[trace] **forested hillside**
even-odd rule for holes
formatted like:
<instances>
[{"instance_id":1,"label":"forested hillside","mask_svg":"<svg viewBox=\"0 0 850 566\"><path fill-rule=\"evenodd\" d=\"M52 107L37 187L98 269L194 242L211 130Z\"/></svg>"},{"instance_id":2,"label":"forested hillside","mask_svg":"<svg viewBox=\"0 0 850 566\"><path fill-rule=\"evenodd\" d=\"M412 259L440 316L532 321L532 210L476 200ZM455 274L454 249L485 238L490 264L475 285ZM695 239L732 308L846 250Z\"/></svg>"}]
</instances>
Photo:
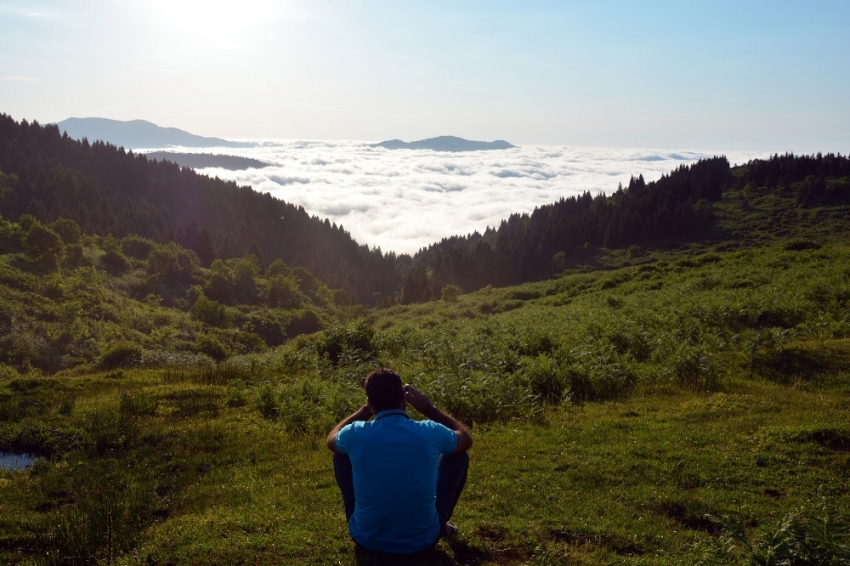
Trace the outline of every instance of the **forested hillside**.
<instances>
[{"instance_id":1,"label":"forested hillside","mask_svg":"<svg viewBox=\"0 0 850 566\"><path fill-rule=\"evenodd\" d=\"M405 281L402 300L407 304L439 297L441 288L447 284L459 285L466 293L488 285L503 286L547 278L571 265L586 263L598 248L610 249L667 245L677 246L691 241L722 240L731 236L717 229L714 204L722 200L726 191L764 188L785 196L793 194L796 207L850 203L850 185L845 178L850 174L850 160L840 155L795 156L788 154L764 160L756 160L733 170L725 157L716 157L681 167L655 182L646 183L642 176L632 179L627 187L620 186L612 195L599 194L595 198L589 192L536 208L531 214L513 214L498 227L485 233L447 238L419 252Z\"/></svg>"},{"instance_id":2,"label":"forested hillside","mask_svg":"<svg viewBox=\"0 0 850 566\"><path fill-rule=\"evenodd\" d=\"M725 157L716 157L681 167L649 184L640 175L609 195L586 193L536 208L531 214L515 214L487 232L447 238L420 251L413 259L357 244L344 229L293 205L251 189L201 175L171 163L154 161L108 144L80 142L61 135L55 126L43 126L0 115L0 171L14 175L6 180L9 189L0 203L0 214L15 221L26 213L47 224L61 217L76 221L84 232L120 238L136 234L159 243L175 241L196 253L203 267L215 260L242 256L253 245L263 265L279 258L292 267L304 267L331 287L345 289L358 302L365 305L423 302L440 298L446 284L468 293L488 285L503 286L545 279L577 265L594 269L599 250L627 250L633 255L644 254L649 248L680 247L690 243L735 240L744 226L736 219L733 231L719 225L718 208L731 193L764 187L787 200L790 195L796 210L850 203L850 160L839 154L809 156L777 155L732 169ZM746 198L735 205L746 207Z\"/></svg>"},{"instance_id":3,"label":"forested hillside","mask_svg":"<svg viewBox=\"0 0 850 566\"><path fill-rule=\"evenodd\" d=\"M134 234L162 243L174 240L194 251L203 265L209 266L215 258L226 259L243 255L254 241L258 245L262 261L267 264L278 258L295 267L304 267L331 286L347 289L359 302L370 304L379 296L392 294L401 282L395 255L358 245L342 227L309 215L304 209L245 187L200 175L172 163L151 161L142 155L99 142L76 141L60 134L58 127L15 121L4 113L0 118L0 170L15 177L6 181L10 189L0 204L0 214L15 221L23 214L31 214L46 224L62 217L76 221L83 232L119 238Z\"/></svg>"},{"instance_id":4,"label":"forested hillside","mask_svg":"<svg viewBox=\"0 0 850 566\"><path fill-rule=\"evenodd\" d=\"M262 270L257 254L250 252L240 258L214 259L209 269L201 267L197 254L173 242L162 244L134 235L120 239L82 233L74 221L62 218L45 225L27 213L16 224L0 217L0 375L33 372L46 375L66 370L90 370L139 365L211 364L234 355L261 352L301 335L314 333L340 317L357 316L364 308L352 305L347 291L330 289L302 267L291 269L278 259Z\"/></svg>"}]
</instances>

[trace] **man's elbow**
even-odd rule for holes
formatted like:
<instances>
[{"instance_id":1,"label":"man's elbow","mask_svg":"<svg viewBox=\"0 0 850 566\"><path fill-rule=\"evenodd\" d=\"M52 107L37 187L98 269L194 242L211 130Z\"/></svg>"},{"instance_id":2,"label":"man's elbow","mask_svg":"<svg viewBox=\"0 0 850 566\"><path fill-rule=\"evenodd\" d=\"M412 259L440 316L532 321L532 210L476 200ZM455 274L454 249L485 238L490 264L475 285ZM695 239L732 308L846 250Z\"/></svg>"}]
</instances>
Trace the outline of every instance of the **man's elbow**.
<instances>
[{"instance_id":1,"label":"man's elbow","mask_svg":"<svg viewBox=\"0 0 850 566\"><path fill-rule=\"evenodd\" d=\"M336 443L336 434L332 434L327 437L326 441L326 445L329 450L333 452L337 452Z\"/></svg>"},{"instance_id":2,"label":"man's elbow","mask_svg":"<svg viewBox=\"0 0 850 566\"><path fill-rule=\"evenodd\" d=\"M464 431L458 435L458 441L457 445L456 452L457 453L469 450L473 444L473 440L471 436L468 431Z\"/></svg>"}]
</instances>

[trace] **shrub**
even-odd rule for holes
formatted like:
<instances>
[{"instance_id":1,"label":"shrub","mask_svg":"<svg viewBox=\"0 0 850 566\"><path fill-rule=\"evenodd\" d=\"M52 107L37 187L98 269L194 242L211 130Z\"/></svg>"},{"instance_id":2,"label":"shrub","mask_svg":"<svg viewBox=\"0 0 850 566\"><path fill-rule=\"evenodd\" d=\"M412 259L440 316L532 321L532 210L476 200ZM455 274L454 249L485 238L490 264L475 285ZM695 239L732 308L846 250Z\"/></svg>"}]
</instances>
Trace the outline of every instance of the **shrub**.
<instances>
[{"instance_id":1,"label":"shrub","mask_svg":"<svg viewBox=\"0 0 850 566\"><path fill-rule=\"evenodd\" d=\"M81 236L81 232L78 224L72 220L61 217L50 224L50 228L60 236L63 242L67 245L79 243Z\"/></svg>"},{"instance_id":2,"label":"shrub","mask_svg":"<svg viewBox=\"0 0 850 566\"><path fill-rule=\"evenodd\" d=\"M154 279L173 284L181 281L192 283L195 271L199 266L199 261L195 253L173 242L152 249L147 259L149 275Z\"/></svg>"},{"instance_id":3,"label":"shrub","mask_svg":"<svg viewBox=\"0 0 850 566\"><path fill-rule=\"evenodd\" d=\"M349 306L353 304L353 301L350 295L346 290L342 289L337 289L333 291L334 295L333 301L335 305L340 306Z\"/></svg>"},{"instance_id":4,"label":"shrub","mask_svg":"<svg viewBox=\"0 0 850 566\"><path fill-rule=\"evenodd\" d=\"M448 284L443 287L441 293L441 300L448 302L456 302L458 298L462 293L460 286Z\"/></svg>"},{"instance_id":5,"label":"shrub","mask_svg":"<svg viewBox=\"0 0 850 566\"><path fill-rule=\"evenodd\" d=\"M686 346L681 346L672 359L673 373L675 378L679 384L690 389L701 390L711 390L716 389L718 380L717 371L712 359L706 351Z\"/></svg>"},{"instance_id":6,"label":"shrub","mask_svg":"<svg viewBox=\"0 0 850 566\"><path fill-rule=\"evenodd\" d=\"M802 510L789 513L763 534L761 538L754 540L749 538L742 523L729 517L717 518L706 514L707 519L716 524L724 533L718 540L713 541L697 563L704 565L739 564L770 565L805 565L834 566L850 564L850 543L848 539L850 523L825 505L817 516L808 515Z\"/></svg>"},{"instance_id":7,"label":"shrub","mask_svg":"<svg viewBox=\"0 0 850 566\"><path fill-rule=\"evenodd\" d=\"M155 395L142 392L138 392L130 393L126 391L121 393L119 405L119 411L122 415L139 416L156 414L158 406L158 400Z\"/></svg>"},{"instance_id":8,"label":"shrub","mask_svg":"<svg viewBox=\"0 0 850 566\"><path fill-rule=\"evenodd\" d=\"M287 337L290 338L303 334L311 334L320 331L322 326L318 316L314 311L306 309L292 312L293 317L290 321L287 327Z\"/></svg>"},{"instance_id":9,"label":"shrub","mask_svg":"<svg viewBox=\"0 0 850 566\"><path fill-rule=\"evenodd\" d=\"M212 326L224 328L230 326L233 321L226 306L214 300L206 298L205 296L201 295L190 309L190 314L191 318Z\"/></svg>"},{"instance_id":10,"label":"shrub","mask_svg":"<svg viewBox=\"0 0 850 566\"><path fill-rule=\"evenodd\" d=\"M258 390L258 408L263 417L270 419L275 419L278 417L280 409L278 405L278 400L277 393L273 385L267 382Z\"/></svg>"},{"instance_id":11,"label":"shrub","mask_svg":"<svg viewBox=\"0 0 850 566\"><path fill-rule=\"evenodd\" d=\"M568 386L568 383L560 369L550 358L542 354L539 357L528 365L525 372L528 380L531 391L542 400L549 402L556 403L560 402Z\"/></svg>"},{"instance_id":12,"label":"shrub","mask_svg":"<svg viewBox=\"0 0 850 566\"><path fill-rule=\"evenodd\" d=\"M120 274L126 271L128 267L128 263L126 259L122 254L115 250L109 250L102 256L100 260L105 269L112 275Z\"/></svg>"},{"instance_id":13,"label":"shrub","mask_svg":"<svg viewBox=\"0 0 850 566\"><path fill-rule=\"evenodd\" d=\"M265 312L260 312L249 315L247 320L242 329L247 332L258 335L268 346L277 346L283 343L286 338L285 330L281 325L279 320Z\"/></svg>"},{"instance_id":14,"label":"shrub","mask_svg":"<svg viewBox=\"0 0 850 566\"><path fill-rule=\"evenodd\" d=\"M40 224L36 217L30 214L23 214L20 216L19 223L21 228L24 232L28 232L34 225Z\"/></svg>"},{"instance_id":15,"label":"shrub","mask_svg":"<svg viewBox=\"0 0 850 566\"><path fill-rule=\"evenodd\" d=\"M375 350L374 340L375 332L373 328L361 320L353 324L337 324L325 330L316 345L318 354L328 358L332 364L338 364L344 353L352 353L363 360L371 357Z\"/></svg>"},{"instance_id":16,"label":"shrub","mask_svg":"<svg viewBox=\"0 0 850 566\"><path fill-rule=\"evenodd\" d=\"M103 353L100 359L100 367L108 369L139 364L142 358L142 350L140 346L129 342L119 342L108 347Z\"/></svg>"},{"instance_id":17,"label":"shrub","mask_svg":"<svg viewBox=\"0 0 850 566\"><path fill-rule=\"evenodd\" d=\"M43 268L51 271L57 269L64 254L64 245L59 235L49 228L40 224L33 224L27 233L23 240L23 247L28 257L36 264Z\"/></svg>"},{"instance_id":18,"label":"shrub","mask_svg":"<svg viewBox=\"0 0 850 566\"><path fill-rule=\"evenodd\" d=\"M789 251L800 251L816 249L820 249L822 247L820 245L814 242L806 240L794 240L786 243L783 247L784 250Z\"/></svg>"},{"instance_id":19,"label":"shrub","mask_svg":"<svg viewBox=\"0 0 850 566\"><path fill-rule=\"evenodd\" d=\"M254 304L257 299L257 288L255 279L260 272L261 268L259 261L255 255L249 254L237 261L233 270L233 283L237 298L241 303Z\"/></svg>"},{"instance_id":20,"label":"shrub","mask_svg":"<svg viewBox=\"0 0 850 566\"><path fill-rule=\"evenodd\" d=\"M84 498L78 503L49 516L36 531L36 545L38 553L34 563L40 566L74 564L114 563L115 557L132 549L146 527L152 519L155 502L149 490L106 488L111 491L97 491Z\"/></svg>"},{"instance_id":21,"label":"shrub","mask_svg":"<svg viewBox=\"0 0 850 566\"><path fill-rule=\"evenodd\" d=\"M139 260L146 260L156 244L152 241L137 235L130 235L121 240L121 247L124 254Z\"/></svg>"},{"instance_id":22,"label":"shrub","mask_svg":"<svg viewBox=\"0 0 850 566\"><path fill-rule=\"evenodd\" d=\"M439 406L466 424L505 421L515 418L532 418L540 412L539 401L522 378L515 374L506 375L475 370L458 374L441 373L432 377L426 377L416 384L426 390Z\"/></svg>"},{"instance_id":23,"label":"shrub","mask_svg":"<svg viewBox=\"0 0 850 566\"><path fill-rule=\"evenodd\" d=\"M298 281L299 289L306 294L310 292L316 285L316 280L312 274L302 267L296 267L292 272Z\"/></svg>"},{"instance_id":24,"label":"shrub","mask_svg":"<svg viewBox=\"0 0 850 566\"><path fill-rule=\"evenodd\" d=\"M230 269L225 262L220 259L215 259L210 266L210 278L205 288L205 294L214 300L227 304L231 303L235 294L232 274Z\"/></svg>"},{"instance_id":25,"label":"shrub","mask_svg":"<svg viewBox=\"0 0 850 566\"><path fill-rule=\"evenodd\" d=\"M268 305L271 307L277 307L289 309L300 307L302 301L297 282L294 278L281 275L276 275L270 278L270 284L268 294Z\"/></svg>"},{"instance_id":26,"label":"shrub","mask_svg":"<svg viewBox=\"0 0 850 566\"><path fill-rule=\"evenodd\" d=\"M204 354L217 361L222 361L229 357L231 353L220 341L210 334L204 334L195 341L193 345L193 348L195 352Z\"/></svg>"},{"instance_id":27,"label":"shrub","mask_svg":"<svg viewBox=\"0 0 850 566\"><path fill-rule=\"evenodd\" d=\"M239 353L244 354L255 352L262 352L267 350L268 348L262 337L255 333L248 331L241 331L233 334L231 338L233 343L239 347Z\"/></svg>"},{"instance_id":28,"label":"shrub","mask_svg":"<svg viewBox=\"0 0 850 566\"><path fill-rule=\"evenodd\" d=\"M65 251L66 251L65 260L70 267L78 267L82 264L83 260L83 249L81 245L76 243L67 245Z\"/></svg>"},{"instance_id":29,"label":"shrub","mask_svg":"<svg viewBox=\"0 0 850 566\"><path fill-rule=\"evenodd\" d=\"M270 264L266 270L266 275L269 277L277 275L290 276L292 272L285 264L282 260L276 259Z\"/></svg>"}]
</instances>

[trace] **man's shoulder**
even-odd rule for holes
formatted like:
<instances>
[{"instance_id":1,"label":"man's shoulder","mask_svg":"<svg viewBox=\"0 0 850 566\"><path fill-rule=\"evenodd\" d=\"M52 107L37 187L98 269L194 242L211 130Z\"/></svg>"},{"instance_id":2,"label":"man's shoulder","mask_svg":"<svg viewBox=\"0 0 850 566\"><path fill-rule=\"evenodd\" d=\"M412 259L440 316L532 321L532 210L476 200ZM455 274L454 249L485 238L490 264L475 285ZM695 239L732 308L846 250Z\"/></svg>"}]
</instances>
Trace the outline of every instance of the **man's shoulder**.
<instances>
[{"instance_id":1,"label":"man's shoulder","mask_svg":"<svg viewBox=\"0 0 850 566\"><path fill-rule=\"evenodd\" d=\"M356 432L362 430L372 423L369 421L355 421L343 427L339 431L339 433L346 431L347 433Z\"/></svg>"}]
</instances>

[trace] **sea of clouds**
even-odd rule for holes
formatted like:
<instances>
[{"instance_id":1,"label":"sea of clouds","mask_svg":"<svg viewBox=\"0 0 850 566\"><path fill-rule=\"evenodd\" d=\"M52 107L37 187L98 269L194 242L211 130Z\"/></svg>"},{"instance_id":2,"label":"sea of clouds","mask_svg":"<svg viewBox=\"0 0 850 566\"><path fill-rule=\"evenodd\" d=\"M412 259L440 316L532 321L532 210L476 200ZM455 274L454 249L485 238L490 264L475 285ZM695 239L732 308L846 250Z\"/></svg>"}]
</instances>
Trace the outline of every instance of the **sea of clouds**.
<instances>
[{"instance_id":1,"label":"sea of clouds","mask_svg":"<svg viewBox=\"0 0 850 566\"><path fill-rule=\"evenodd\" d=\"M588 191L594 194L615 192L620 182L626 187L631 176L642 174L648 182L680 166L714 155L725 154L732 164L743 163L757 157L767 157L767 152L709 152L553 146L526 146L512 149L453 153L424 150L389 150L362 142L336 141L266 141L253 148L165 148L171 151L230 154L258 159L271 165L263 168L233 171L217 168L198 169L199 173L234 181L303 207L310 213L342 225L360 243L398 253L412 253L445 237L485 230L487 226L496 226L513 213L531 212L535 207Z\"/></svg>"}]
</instances>

